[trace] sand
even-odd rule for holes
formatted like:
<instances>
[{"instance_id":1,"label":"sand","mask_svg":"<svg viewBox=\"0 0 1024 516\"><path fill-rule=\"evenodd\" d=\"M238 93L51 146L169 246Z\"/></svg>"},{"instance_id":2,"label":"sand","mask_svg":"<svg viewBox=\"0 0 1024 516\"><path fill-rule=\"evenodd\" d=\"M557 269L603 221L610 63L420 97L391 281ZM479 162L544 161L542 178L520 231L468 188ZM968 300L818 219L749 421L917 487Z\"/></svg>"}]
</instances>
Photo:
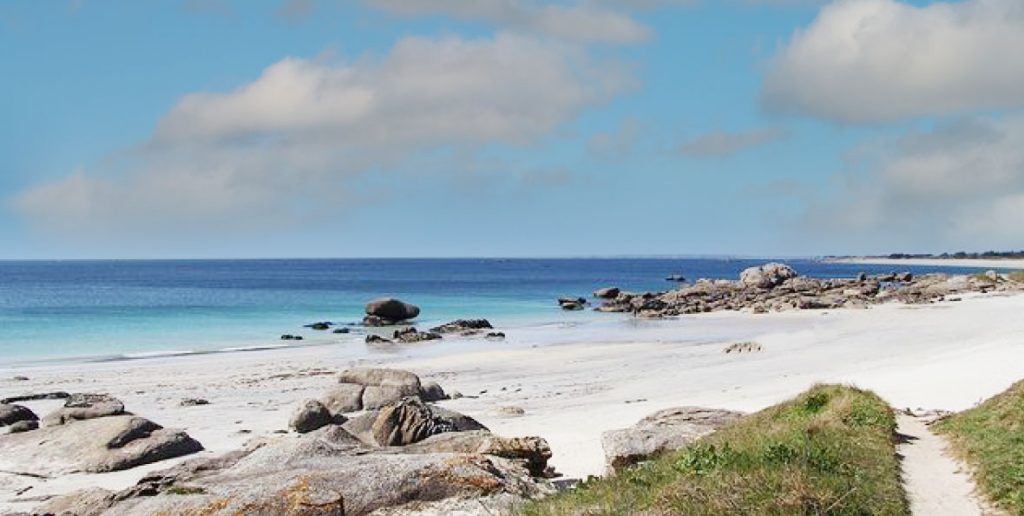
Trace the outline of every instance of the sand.
<instances>
[{"instance_id":1,"label":"sand","mask_svg":"<svg viewBox=\"0 0 1024 516\"><path fill-rule=\"evenodd\" d=\"M124 400L129 410L169 427L184 428L207 447L207 456L238 448L251 437L285 429L292 408L305 398L316 397L335 381L334 373L357 362L409 369L467 397L442 404L475 417L501 435L543 435L554 448L553 466L569 477L603 473L604 461L599 439L602 431L629 426L652 411L687 404L753 412L799 393L816 382L845 382L874 390L897 408L963 410L1024 378L1024 317L1024 296L971 296L960 301L921 306L883 305L861 310L805 311L761 315L719 312L664 321L634 321L608 314L613 323L548 329L542 339L539 333L510 334L509 342L456 342L395 348L363 362L344 358L336 345L94 364L55 365L13 369L0 366L0 397L37 391L106 392ZM93 484L118 489L136 481L145 471L170 465L166 463L109 475L80 475L45 481L0 475L0 509L31 507L15 501ZM728 343L753 340L763 347L759 353L723 354ZM179 403L185 396L208 399L211 405L182 408ZM507 417L499 409L510 406L524 408L524 416ZM54 401L27 404L42 413L54 406ZM30 485L32 489L17 498L13 490ZM29 381L12 381L14 374L29 376Z\"/></svg>"}]
</instances>

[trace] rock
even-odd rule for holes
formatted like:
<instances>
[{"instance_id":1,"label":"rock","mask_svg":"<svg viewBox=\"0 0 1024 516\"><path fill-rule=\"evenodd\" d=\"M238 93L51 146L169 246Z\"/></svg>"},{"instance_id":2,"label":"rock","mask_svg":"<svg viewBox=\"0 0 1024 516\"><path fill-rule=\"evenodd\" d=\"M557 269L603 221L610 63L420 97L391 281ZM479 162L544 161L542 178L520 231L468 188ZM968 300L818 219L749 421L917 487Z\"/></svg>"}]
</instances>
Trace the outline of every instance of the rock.
<instances>
[{"instance_id":1,"label":"rock","mask_svg":"<svg viewBox=\"0 0 1024 516\"><path fill-rule=\"evenodd\" d=\"M53 498L34 508L33 514L57 515L66 516L99 516L111 506L115 499L115 492L102 488L94 487L75 491L66 495Z\"/></svg>"},{"instance_id":2,"label":"rock","mask_svg":"<svg viewBox=\"0 0 1024 516\"><path fill-rule=\"evenodd\" d=\"M414 305L406 303L394 298L381 298L370 301L366 306L365 311L368 316L375 316L385 320L394 321L402 321L415 318L420 314L420 308Z\"/></svg>"},{"instance_id":3,"label":"rock","mask_svg":"<svg viewBox=\"0 0 1024 516\"><path fill-rule=\"evenodd\" d=\"M500 407L497 411L499 415L507 417L517 417L525 415L526 411L523 408L515 406L506 406Z\"/></svg>"},{"instance_id":4,"label":"rock","mask_svg":"<svg viewBox=\"0 0 1024 516\"><path fill-rule=\"evenodd\" d=\"M292 416L289 423L290 428L299 433L307 433L318 429L328 425L334 422L334 418L325 406L318 401L310 399L304 402L297 407Z\"/></svg>"},{"instance_id":5,"label":"rock","mask_svg":"<svg viewBox=\"0 0 1024 516\"><path fill-rule=\"evenodd\" d=\"M431 332L418 332L415 327L409 327L402 330L396 330L393 335L394 339L400 342L407 343L413 343L441 339L442 337L439 333Z\"/></svg>"},{"instance_id":6,"label":"rock","mask_svg":"<svg viewBox=\"0 0 1024 516\"><path fill-rule=\"evenodd\" d=\"M310 324L303 326L311 329L319 331L324 331L329 329L333 324L329 322L318 322Z\"/></svg>"},{"instance_id":7,"label":"rock","mask_svg":"<svg viewBox=\"0 0 1024 516\"><path fill-rule=\"evenodd\" d=\"M12 376L12 381L22 382L25 381L29 381L29 377L21 375L17 375L13 377Z\"/></svg>"},{"instance_id":8,"label":"rock","mask_svg":"<svg viewBox=\"0 0 1024 516\"><path fill-rule=\"evenodd\" d=\"M12 434L25 432L35 430L39 428L39 422L36 420L23 420L14 423L8 426L8 432Z\"/></svg>"},{"instance_id":9,"label":"rock","mask_svg":"<svg viewBox=\"0 0 1024 516\"><path fill-rule=\"evenodd\" d=\"M676 274L672 274L674 275L670 275L665 278L666 281L677 282L685 282L686 278L682 275Z\"/></svg>"},{"instance_id":10,"label":"rock","mask_svg":"<svg viewBox=\"0 0 1024 516\"><path fill-rule=\"evenodd\" d=\"M597 290L593 293L594 298L605 299L614 299L618 297L621 292L619 288L613 287L608 287Z\"/></svg>"},{"instance_id":11,"label":"rock","mask_svg":"<svg viewBox=\"0 0 1024 516\"><path fill-rule=\"evenodd\" d=\"M20 422L27 421L38 421L38 416L32 411L26 407L14 404L0 404L0 427L13 425Z\"/></svg>"},{"instance_id":12,"label":"rock","mask_svg":"<svg viewBox=\"0 0 1024 516\"><path fill-rule=\"evenodd\" d=\"M459 514L509 514L527 500L555 492L549 482L531 477L522 460L478 453L445 452L401 453L402 449L370 449L339 427L331 426L293 438L277 437L256 440L239 451L212 458L193 459L173 467L146 475L137 485L114 494L96 492L88 496L81 492L48 501L35 512L58 512L65 508L82 509L109 514L204 514L225 516L234 514L349 515L412 513L429 510L438 515L460 510ZM486 444L482 439L479 447L528 456L531 442ZM535 443L539 453L543 454L541 443Z\"/></svg>"},{"instance_id":13,"label":"rock","mask_svg":"<svg viewBox=\"0 0 1024 516\"><path fill-rule=\"evenodd\" d=\"M363 385L348 383L344 383L331 388L320 400L330 413L334 415L359 411L363 409L362 400L364 389Z\"/></svg>"},{"instance_id":14,"label":"rock","mask_svg":"<svg viewBox=\"0 0 1024 516\"><path fill-rule=\"evenodd\" d=\"M374 442L381 446L402 446L417 442L439 433L473 430L487 430L479 422L467 416L426 404L417 398L409 397L383 407L376 414L369 431Z\"/></svg>"},{"instance_id":15,"label":"rock","mask_svg":"<svg viewBox=\"0 0 1024 516\"><path fill-rule=\"evenodd\" d=\"M754 342L737 342L739 343L734 343L726 347L723 352L727 354L734 353L743 353L758 352L762 350L762 346Z\"/></svg>"},{"instance_id":16,"label":"rock","mask_svg":"<svg viewBox=\"0 0 1024 516\"><path fill-rule=\"evenodd\" d=\"M62 425L74 420L85 420L120 415L125 414L124 405L120 400L103 394L72 394L65 402L64 407L49 414L42 419L41 423L43 427Z\"/></svg>"},{"instance_id":17,"label":"rock","mask_svg":"<svg viewBox=\"0 0 1024 516\"><path fill-rule=\"evenodd\" d=\"M507 338L504 332L490 332L485 336L486 339L499 340Z\"/></svg>"},{"instance_id":18,"label":"rock","mask_svg":"<svg viewBox=\"0 0 1024 516\"><path fill-rule=\"evenodd\" d=\"M421 392L421 384L418 376L411 372L393 369L373 368L351 368L339 374L339 382L364 386L361 404L364 410L376 409L410 396L419 396Z\"/></svg>"},{"instance_id":19,"label":"rock","mask_svg":"<svg viewBox=\"0 0 1024 516\"><path fill-rule=\"evenodd\" d=\"M393 343L390 339L385 338L375 334L368 334L365 338L365 343L370 344L382 344Z\"/></svg>"},{"instance_id":20,"label":"rock","mask_svg":"<svg viewBox=\"0 0 1024 516\"><path fill-rule=\"evenodd\" d=\"M69 393L61 391L55 392L39 393L16 396L0 399L0 404L11 404L26 401L48 400L61 399L66 399L70 397Z\"/></svg>"},{"instance_id":21,"label":"rock","mask_svg":"<svg viewBox=\"0 0 1024 516\"><path fill-rule=\"evenodd\" d=\"M584 305L580 303L571 302L567 302L560 305L563 310L568 311L578 311L584 309Z\"/></svg>"},{"instance_id":22,"label":"rock","mask_svg":"<svg viewBox=\"0 0 1024 516\"><path fill-rule=\"evenodd\" d=\"M280 339L283 340L303 340L302 336L287 334L283 334L285 335L281 335Z\"/></svg>"},{"instance_id":23,"label":"rock","mask_svg":"<svg viewBox=\"0 0 1024 516\"><path fill-rule=\"evenodd\" d=\"M493 327L487 319L458 319L430 329L431 331L442 334L451 333L471 333L485 329L493 329Z\"/></svg>"},{"instance_id":24,"label":"rock","mask_svg":"<svg viewBox=\"0 0 1024 516\"><path fill-rule=\"evenodd\" d=\"M558 299L558 303L560 306L571 305L578 305L582 306L587 304L587 300L582 297L563 297Z\"/></svg>"},{"instance_id":25,"label":"rock","mask_svg":"<svg viewBox=\"0 0 1024 516\"><path fill-rule=\"evenodd\" d=\"M543 476L547 468L547 461L553 456L549 444L541 437L508 438L496 436L485 430L472 430L474 431L451 432L434 435L403 448L403 453L470 453L491 455L509 459L524 461L532 476Z\"/></svg>"},{"instance_id":26,"label":"rock","mask_svg":"<svg viewBox=\"0 0 1024 516\"><path fill-rule=\"evenodd\" d=\"M857 281L861 283L865 282L868 278L866 273L862 272L857 275L856 280Z\"/></svg>"},{"instance_id":27,"label":"rock","mask_svg":"<svg viewBox=\"0 0 1024 516\"><path fill-rule=\"evenodd\" d=\"M339 374L339 382L355 384L366 386L376 386L387 385L407 387L415 393L420 390L421 384L419 377L415 374L405 370L382 368L371 368L358 367L347 369Z\"/></svg>"},{"instance_id":28,"label":"rock","mask_svg":"<svg viewBox=\"0 0 1024 516\"><path fill-rule=\"evenodd\" d=\"M208 400L199 398L185 398L180 401L179 405L183 407L200 406L205 405L209 405L210 403Z\"/></svg>"},{"instance_id":29,"label":"rock","mask_svg":"<svg viewBox=\"0 0 1024 516\"><path fill-rule=\"evenodd\" d=\"M84 420L74 420L66 424L42 428L29 432L7 435L0 438L0 454L5 460L5 467L33 475L54 476L79 471L98 473L120 470L201 451L203 446L182 431L166 429L144 418L127 415L116 415Z\"/></svg>"},{"instance_id":30,"label":"rock","mask_svg":"<svg viewBox=\"0 0 1024 516\"><path fill-rule=\"evenodd\" d=\"M634 426L626 429L603 432L601 439L609 469L614 473L622 469L665 452L676 450L688 445L700 438L738 419L742 414L732 411L694 407L681 407L659 411L644 418Z\"/></svg>"},{"instance_id":31,"label":"rock","mask_svg":"<svg viewBox=\"0 0 1024 516\"><path fill-rule=\"evenodd\" d=\"M753 267L743 270L740 276L740 283L747 287L770 289L780 284L785 280L797 277L797 273L787 265L779 263L769 263L758 267Z\"/></svg>"},{"instance_id":32,"label":"rock","mask_svg":"<svg viewBox=\"0 0 1024 516\"><path fill-rule=\"evenodd\" d=\"M912 281L914 277L912 273L908 272L904 272L895 274L895 280L900 282L907 283Z\"/></svg>"},{"instance_id":33,"label":"rock","mask_svg":"<svg viewBox=\"0 0 1024 516\"><path fill-rule=\"evenodd\" d=\"M350 328L344 327L340 328L337 328L333 330L334 335L335 334L347 334L351 332Z\"/></svg>"},{"instance_id":34,"label":"rock","mask_svg":"<svg viewBox=\"0 0 1024 516\"><path fill-rule=\"evenodd\" d=\"M422 384L420 395L421 399L426 402L434 402L449 399L440 385L437 382L431 381Z\"/></svg>"}]
</instances>

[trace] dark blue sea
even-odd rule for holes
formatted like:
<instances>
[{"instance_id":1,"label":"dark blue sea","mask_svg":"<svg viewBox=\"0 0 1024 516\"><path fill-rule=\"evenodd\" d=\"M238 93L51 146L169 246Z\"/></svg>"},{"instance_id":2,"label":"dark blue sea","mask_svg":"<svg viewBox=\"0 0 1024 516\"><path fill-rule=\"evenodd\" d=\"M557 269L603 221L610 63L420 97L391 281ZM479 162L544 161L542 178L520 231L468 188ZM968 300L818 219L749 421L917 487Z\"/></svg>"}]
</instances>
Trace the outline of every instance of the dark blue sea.
<instances>
[{"instance_id":1,"label":"dark blue sea","mask_svg":"<svg viewBox=\"0 0 1024 516\"><path fill-rule=\"evenodd\" d=\"M688 278L735 278L743 268L764 263L766 259L345 259L118 261L0 261L0 365L56 359L100 360L281 345L280 334L299 334L308 338L300 344L324 343L356 336L333 336L303 328L304 324L319 321L354 323L361 318L366 301L379 296L396 296L423 308L417 324L427 326L456 318L486 317L498 326L509 327L592 320L608 314L561 312L553 300L561 295L586 296L597 287L616 286L630 290L668 290L676 285L665 280L666 275L681 274ZM894 267L832 263L813 260L784 260L803 274L819 277L850 277L862 272L890 272ZM933 267L900 267L917 273L937 270ZM942 268L948 272L969 272L975 269Z\"/></svg>"}]
</instances>

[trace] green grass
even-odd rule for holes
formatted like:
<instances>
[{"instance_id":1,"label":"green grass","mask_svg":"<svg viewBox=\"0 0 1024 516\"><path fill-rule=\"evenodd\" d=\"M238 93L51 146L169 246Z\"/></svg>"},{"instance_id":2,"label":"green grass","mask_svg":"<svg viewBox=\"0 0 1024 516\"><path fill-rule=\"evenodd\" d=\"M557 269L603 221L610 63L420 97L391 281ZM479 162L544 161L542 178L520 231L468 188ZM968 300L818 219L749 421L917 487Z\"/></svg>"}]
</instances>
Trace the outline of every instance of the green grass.
<instances>
[{"instance_id":1,"label":"green grass","mask_svg":"<svg viewBox=\"0 0 1024 516\"><path fill-rule=\"evenodd\" d=\"M957 453L975 469L975 478L980 488L993 503L1012 514L1024 514L1024 382L1019 382L1009 389L974 408L951 416L933 425L933 429L949 439Z\"/></svg>"},{"instance_id":2,"label":"green grass","mask_svg":"<svg viewBox=\"0 0 1024 516\"><path fill-rule=\"evenodd\" d=\"M608 478L590 480L573 490L530 504L521 511L524 515L611 514L661 514L716 515L722 514L779 515L797 514L902 515L910 513L901 483L899 464L895 454L895 420L889 405L872 393L844 386L819 385L792 400L741 419L685 449L664 456Z\"/></svg>"},{"instance_id":3,"label":"green grass","mask_svg":"<svg viewBox=\"0 0 1024 516\"><path fill-rule=\"evenodd\" d=\"M1008 279L1012 281L1017 282L1024 283L1024 271L1012 271L1007 274Z\"/></svg>"}]
</instances>

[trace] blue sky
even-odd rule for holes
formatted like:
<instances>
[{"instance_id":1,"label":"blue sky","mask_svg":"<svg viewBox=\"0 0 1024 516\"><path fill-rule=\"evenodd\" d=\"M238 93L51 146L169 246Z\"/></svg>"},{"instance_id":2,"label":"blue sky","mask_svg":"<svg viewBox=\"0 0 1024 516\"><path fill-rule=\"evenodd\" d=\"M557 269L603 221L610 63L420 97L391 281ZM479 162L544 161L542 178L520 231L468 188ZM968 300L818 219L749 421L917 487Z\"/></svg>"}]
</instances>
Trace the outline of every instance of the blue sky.
<instances>
[{"instance_id":1,"label":"blue sky","mask_svg":"<svg viewBox=\"0 0 1024 516\"><path fill-rule=\"evenodd\" d=\"M564 0L309 0L232 2L227 0L38 2L13 0L0 4L0 113L0 258L145 257L743 255L807 255L1021 248L1024 193L1024 6L1015 0L941 2L882 0Z\"/></svg>"}]
</instances>

